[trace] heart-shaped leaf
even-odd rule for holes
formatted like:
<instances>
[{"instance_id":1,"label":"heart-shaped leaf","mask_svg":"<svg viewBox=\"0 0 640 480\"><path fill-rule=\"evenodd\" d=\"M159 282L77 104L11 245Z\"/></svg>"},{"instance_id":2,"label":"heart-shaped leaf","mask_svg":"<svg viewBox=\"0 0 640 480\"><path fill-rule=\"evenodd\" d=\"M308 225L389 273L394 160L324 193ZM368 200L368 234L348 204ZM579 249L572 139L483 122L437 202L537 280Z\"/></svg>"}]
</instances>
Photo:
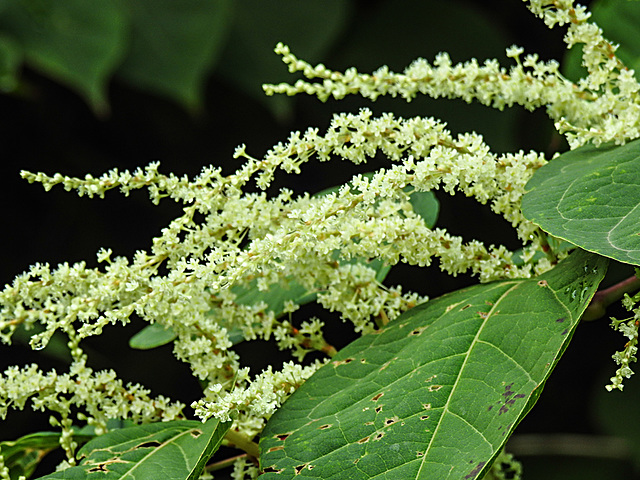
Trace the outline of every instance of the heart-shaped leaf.
<instances>
[{"instance_id":1,"label":"heart-shaped leaf","mask_svg":"<svg viewBox=\"0 0 640 480\"><path fill-rule=\"evenodd\" d=\"M198 479L207 462L220 445L232 422L220 423L216 418L203 423L195 421L176 421L155 423L113 430L92 440L82 447L77 454L80 465L42 477L42 480L68 480L91 479L114 480L118 479L141 480L161 478L165 480L194 480Z\"/></svg>"},{"instance_id":2,"label":"heart-shaped leaf","mask_svg":"<svg viewBox=\"0 0 640 480\"><path fill-rule=\"evenodd\" d=\"M218 67L215 72L236 88L264 104L280 119L286 118L292 114L291 99L285 96L269 97L265 96L260 85L262 81L272 82L287 81L289 76L279 57L273 53L273 49L278 42L285 42L304 59L314 61L325 57L337 39L343 40L341 34L348 25L351 3L339 0L308 0L301 2L294 0L281 0L276 4L268 3L258 0L244 0L236 10L229 39Z\"/></svg>"},{"instance_id":3,"label":"heart-shaped leaf","mask_svg":"<svg viewBox=\"0 0 640 480\"><path fill-rule=\"evenodd\" d=\"M561 155L538 170L526 185L527 192L522 198L522 211L524 216L552 235L570 242L584 249L612 258L621 262L640 265L640 140L636 140L623 146L605 145L598 147L587 145Z\"/></svg>"},{"instance_id":4,"label":"heart-shaped leaf","mask_svg":"<svg viewBox=\"0 0 640 480\"><path fill-rule=\"evenodd\" d=\"M363 336L346 347L293 394L268 422L260 441L262 479L311 478L465 480L481 478L515 427L536 401L543 385L569 341L580 317L606 272L608 259L579 250L548 272L534 279L501 281L461 290L421 305L405 313L379 331Z\"/></svg>"},{"instance_id":5,"label":"heart-shaped leaf","mask_svg":"<svg viewBox=\"0 0 640 480\"><path fill-rule=\"evenodd\" d=\"M177 2L170 0L156 0L152 2L125 2L132 19L131 45L127 56L117 72L120 77L143 89L147 89L170 97L193 109L200 107L205 79L216 62L225 43L232 23L233 3L228 0L218 0L214 2L204 2L196 0L184 0Z\"/></svg>"}]
</instances>

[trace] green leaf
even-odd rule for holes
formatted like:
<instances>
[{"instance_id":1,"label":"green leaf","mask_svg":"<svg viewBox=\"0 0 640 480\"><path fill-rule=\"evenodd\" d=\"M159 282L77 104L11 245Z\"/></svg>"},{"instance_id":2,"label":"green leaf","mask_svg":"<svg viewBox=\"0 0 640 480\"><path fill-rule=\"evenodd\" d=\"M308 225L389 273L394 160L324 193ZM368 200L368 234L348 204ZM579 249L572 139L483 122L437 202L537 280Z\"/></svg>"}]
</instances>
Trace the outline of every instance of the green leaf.
<instances>
[{"instance_id":1,"label":"green leaf","mask_svg":"<svg viewBox=\"0 0 640 480\"><path fill-rule=\"evenodd\" d=\"M191 109L199 107L201 103L204 83L206 77L216 62L226 39L231 24L233 3L229 0L204 1L198 0L148 0L144 1L125 2L131 12L132 28L130 49L117 74L138 87L171 97Z\"/></svg>"},{"instance_id":2,"label":"green leaf","mask_svg":"<svg viewBox=\"0 0 640 480\"><path fill-rule=\"evenodd\" d=\"M640 66L640 2L634 2L627 0L598 0L589 5L592 15L590 20L595 22L603 31L606 38L619 46L615 53L625 64L629 68L635 70L635 76L639 80ZM587 72L582 65L582 45L577 45L568 51L564 61L563 69L566 75L574 81L585 76Z\"/></svg>"},{"instance_id":3,"label":"green leaf","mask_svg":"<svg viewBox=\"0 0 640 480\"><path fill-rule=\"evenodd\" d=\"M6 441L0 442L0 447L4 460L5 466L9 468L11 478L17 478L22 475L29 478L33 473L43 457L53 450L60 448L60 440L61 434L56 432L39 432L24 436L14 441ZM74 440L81 443L91 439L94 435L74 435Z\"/></svg>"},{"instance_id":4,"label":"green leaf","mask_svg":"<svg viewBox=\"0 0 640 480\"><path fill-rule=\"evenodd\" d=\"M402 315L377 332L363 336L346 347L290 397L268 422L260 441L262 479L310 478L389 479L479 479L485 473L515 427L536 401L545 381L566 347L580 318L606 271L608 259L578 250L552 270L534 279L501 281L461 290L420 305Z\"/></svg>"},{"instance_id":5,"label":"green leaf","mask_svg":"<svg viewBox=\"0 0 640 480\"><path fill-rule=\"evenodd\" d=\"M276 116L285 117L291 113L291 99L284 96L269 97L265 96L261 86L265 83L276 83L290 80L290 75L279 57L272 52L278 41L288 44L296 54L311 62L320 61L333 45L336 39L347 25L351 3L343 0L308 0L301 2L294 0L280 0L273 2L266 2L259 0L237 0L236 16L228 43L216 73L247 94L268 106Z\"/></svg>"},{"instance_id":6,"label":"green leaf","mask_svg":"<svg viewBox=\"0 0 640 480\"><path fill-rule=\"evenodd\" d=\"M308 303L315 300L317 295L315 292L310 292L304 287L293 280L288 279L287 283L283 285L279 284L274 284L270 286L268 291L260 291L255 280L250 283L248 287L240 286L236 286L231 289L237 295L236 303L243 305L254 305L264 301L267 305L267 310L273 311L276 317L282 315L286 301L292 301L301 305Z\"/></svg>"},{"instance_id":7,"label":"green leaf","mask_svg":"<svg viewBox=\"0 0 640 480\"><path fill-rule=\"evenodd\" d=\"M119 479L142 480L160 478L164 480L196 480L213 454L218 448L232 422L220 423L216 418L203 423L195 421L176 421L155 423L113 430L92 440L82 447L77 454L80 465L42 477L43 480L82 479L101 479L106 480Z\"/></svg>"},{"instance_id":8,"label":"green leaf","mask_svg":"<svg viewBox=\"0 0 640 480\"><path fill-rule=\"evenodd\" d=\"M23 52L18 42L8 36L0 34L0 91L5 92L10 92L16 89L18 85L19 68L23 60Z\"/></svg>"},{"instance_id":9,"label":"green leaf","mask_svg":"<svg viewBox=\"0 0 640 480\"><path fill-rule=\"evenodd\" d=\"M527 184L522 201L522 211L524 216L552 235L572 243L584 249L626 263L640 265L640 139L619 147L609 144L597 148L592 145L587 145L561 155L538 170Z\"/></svg>"},{"instance_id":10,"label":"green leaf","mask_svg":"<svg viewBox=\"0 0 640 480\"><path fill-rule=\"evenodd\" d=\"M0 30L11 36L21 45L28 65L72 88L85 97L95 110L99 111L107 109L106 86L111 74L122 57L127 26L126 15L115 2L89 2L85 0L41 0L37 2L11 2L0 13Z\"/></svg>"},{"instance_id":11,"label":"green leaf","mask_svg":"<svg viewBox=\"0 0 640 480\"><path fill-rule=\"evenodd\" d=\"M131 348L145 350L155 348L164 345L173 341L178 336L171 327L166 327L159 324L152 324L145 327L129 339L129 345Z\"/></svg>"},{"instance_id":12,"label":"green leaf","mask_svg":"<svg viewBox=\"0 0 640 480\"><path fill-rule=\"evenodd\" d=\"M435 227L439 212L439 202L433 193L434 192L428 191L424 192L416 191L411 194L410 199L414 212L422 217L428 227L431 228Z\"/></svg>"}]
</instances>

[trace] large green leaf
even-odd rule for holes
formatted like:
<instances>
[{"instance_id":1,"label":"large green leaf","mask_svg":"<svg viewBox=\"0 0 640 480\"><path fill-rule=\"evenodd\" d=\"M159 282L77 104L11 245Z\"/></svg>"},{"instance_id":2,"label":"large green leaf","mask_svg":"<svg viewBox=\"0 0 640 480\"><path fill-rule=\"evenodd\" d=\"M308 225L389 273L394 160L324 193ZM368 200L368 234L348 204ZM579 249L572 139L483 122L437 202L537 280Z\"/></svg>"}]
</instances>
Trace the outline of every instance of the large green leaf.
<instances>
[{"instance_id":1,"label":"large green leaf","mask_svg":"<svg viewBox=\"0 0 640 480\"><path fill-rule=\"evenodd\" d=\"M0 13L0 29L7 34L12 36L22 48L26 59L29 65L74 89L84 96L95 109L99 111L106 108L106 86L110 76L124 53L124 41L128 24L126 16L116 2L110 1L97 3L84 0L41 0L37 2L10 2Z\"/></svg>"},{"instance_id":2,"label":"large green leaf","mask_svg":"<svg viewBox=\"0 0 640 480\"><path fill-rule=\"evenodd\" d=\"M157 479L170 480L196 480L213 454L218 448L232 422L220 423L216 418L203 423L195 421L174 421L149 424L113 430L92 440L82 447L78 453L79 465L41 478L45 480L66 480L93 479L114 480L118 479L137 480Z\"/></svg>"},{"instance_id":3,"label":"large green leaf","mask_svg":"<svg viewBox=\"0 0 640 480\"><path fill-rule=\"evenodd\" d=\"M552 270L534 279L502 281L473 287L446 295L410 310L377 332L363 336L346 347L290 397L269 421L261 437L261 467L264 479L307 478L470 480L481 478L515 427L537 399L545 381L566 347L580 318L606 271L608 259L578 250Z\"/></svg>"},{"instance_id":4,"label":"large green leaf","mask_svg":"<svg viewBox=\"0 0 640 480\"><path fill-rule=\"evenodd\" d=\"M640 265L640 139L619 147L609 144L598 147L587 145L561 155L537 171L526 186L526 193L522 200L522 211L525 217L538 225L545 231L556 237L566 240L585 249L626 263Z\"/></svg>"},{"instance_id":5,"label":"large green leaf","mask_svg":"<svg viewBox=\"0 0 640 480\"><path fill-rule=\"evenodd\" d=\"M195 0L156 0L152 2L148 1L125 2L131 12L132 24L131 46L127 56L118 71L118 75L135 85L175 99L190 108L197 108L201 102L205 78L217 60L232 22L232 2L228 0L205 1Z\"/></svg>"}]
</instances>

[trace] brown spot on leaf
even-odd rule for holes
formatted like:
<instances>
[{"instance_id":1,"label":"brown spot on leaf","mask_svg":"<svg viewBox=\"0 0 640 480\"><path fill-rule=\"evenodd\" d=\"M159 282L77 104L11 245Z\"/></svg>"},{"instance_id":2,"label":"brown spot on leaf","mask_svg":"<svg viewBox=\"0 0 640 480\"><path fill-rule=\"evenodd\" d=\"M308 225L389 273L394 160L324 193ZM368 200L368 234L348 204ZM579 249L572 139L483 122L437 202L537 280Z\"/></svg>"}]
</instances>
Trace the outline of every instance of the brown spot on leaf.
<instances>
[{"instance_id":1,"label":"brown spot on leaf","mask_svg":"<svg viewBox=\"0 0 640 480\"><path fill-rule=\"evenodd\" d=\"M278 439L276 440L284 441L290 436L292 432L290 432L288 433L276 435L272 438Z\"/></svg>"},{"instance_id":2,"label":"brown spot on leaf","mask_svg":"<svg viewBox=\"0 0 640 480\"><path fill-rule=\"evenodd\" d=\"M431 392L432 392L440 390L443 386L441 385L432 385L427 389Z\"/></svg>"},{"instance_id":3,"label":"brown spot on leaf","mask_svg":"<svg viewBox=\"0 0 640 480\"><path fill-rule=\"evenodd\" d=\"M105 466L105 464L99 464L99 465L88 470L89 473L100 472L108 472L108 471Z\"/></svg>"},{"instance_id":4,"label":"brown spot on leaf","mask_svg":"<svg viewBox=\"0 0 640 480\"><path fill-rule=\"evenodd\" d=\"M136 449L143 448L156 448L162 445L160 444L162 443L155 441L149 441L136 446L135 447ZM194 432L189 432L192 433Z\"/></svg>"},{"instance_id":5,"label":"brown spot on leaf","mask_svg":"<svg viewBox=\"0 0 640 480\"><path fill-rule=\"evenodd\" d=\"M379 432L373 437L373 441L378 441L383 438L384 434L384 432Z\"/></svg>"},{"instance_id":6,"label":"brown spot on leaf","mask_svg":"<svg viewBox=\"0 0 640 480\"><path fill-rule=\"evenodd\" d=\"M399 421L399 417L397 416L393 416L395 417L385 419L384 423L386 427L387 426L391 425Z\"/></svg>"},{"instance_id":7,"label":"brown spot on leaf","mask_svg":"<svg viewBox=\"0 0 640 480\"><path fill-rule=\"evenodd\" d=\"M355 358L345 358L347 359L334 361L332 363L336 366L348 364L355 360L353 359Z\"/></svg>"},{"instance_id":8,"label":"brown spot on leaf","mask_svg":"<svg viewBox=\"0 0 640 480\"><path fill-rule=\"evenodd\" d=\"M268 451L269 453L274 451L283 450L284 448L284 446L280 446L276 447L271 447Z\"/></svg>"},{"instance_id":9,"label":"brown spot on leaf","mask_svg":"<svg viewBox=\"0 0 640 480\"><path fill-rule=\"evenodd\" d=\"M429 418L429 415L422 415L420 418L420 420L425 420Z\"/></svg>"},{"instance_id":10,"label":"brown spot on leaf","mask_svg":"<svg viewBox=\"0 0 640 480\"><path fill-rule=\"evenodd\" d=\"M327 424L323 425L317 428L323 430L330 428L333 425L331 424Z\"/></svg>"},{"instance_id":11,"label":"brown spot on leaf","mask_svg":"<svg viewBox=\"0 0 640 480\"><path fill-rule=\"evenodd\" d=\"M512 390L513 383L511 383L505 386L505 392L501 395L506 398L507 398L514 394L514 393Z\"/></svg>"},{"instance_id":12,"label":"brown spot on leaf","mask_svg":"<svg viewBox=\"0 0 640 480\"><path fill-rule=\"evenodd\" d=\"M381 366L379 370L382 371L386 369L391 363L391 361L389 361L387 362Z\"/></svg>"},{"instance_id":13,"label":"brown spot on leaf","mask_svg":"<svg viewBox=\"0 0 640 480\"><path fill-rule=\"evenodd\" d=\"M563 323L565 321L565 317L562 317L558 319L555 321L558 323Z\"/></svg>"},{"instance_id":14,"label":"brown spot on leaf","mask_svg":"<svg viewBox=\"0 0 640 480\"><path fill-rule=\"evenodd\" d=\"M116 463L127 463L126 461L122 460L119 458L114 458L109 460L98 463L96 466L89 469L89 472L109 472L108 466L111 464Z\"/></svg>"},{"instance_id":15,"label":"brown spot on leaf","mask_svg":"<svg viewBox=\"0 0 640 480\"><path fill-rule=\"evenodd\" d=\"M537 285L541 287L548 287L548 282L545 280L541 280L537 282Z\"/></svg>"},{"instance_id":16,"label":"brown spot on leaf","mask_svg":"<svg viewBox=\"0 0 640 480\"><path fill-rule=\"evenodd\" d=\"M426 410L430 410L432 408L431 403L425 403L427 404L423 404L423 408Z\"/></svg>"},{"instance_id":17,"label":"brown spot on leaf","mask_svg":"<svg viewBox=\"0 0 640 480\"><path fill-rule=\"evenodd\" d=\"M479 311L477 312L476 312L481 318L486 319L488 318L489 314L486 312Z\"/></svg>"},{"instance_id":18,"label":"brown spot on leaf","mask_svg":"<svg viewBox=\"0 0 640 480\"><path fill-rule=\"evenodd\" d=\"M283 472L285 470L283 469L277 469L272 466L268 467L267 467L262 470L261 474L266 473L274 473L279 474Z\"/></svg>"},{"instance_id":19,"label":"brown spot on leaf","mask_svg":"<svg viewBox=\"0 0 640 480\"><path fill-rule=\"evenodd\" d=\"M301 464L303 465L299 465L295 467L294 466L295 475L299 475L305 467L307 467L308 464Z\"/></svg>"},{"instance_id":20,"label":"brown spot on leaf","mask_svg":"<svg viewBox=\"0 0 640 480\"><path fill-rule=\"evenodd\" d=\"M377 394L370 400L375 401L376 401L380 399L384 394L383 392Z\"/></svg>"},{"instance_id":21,"label":"brown spot on leaf","mask_svg":"<svg viewBox=\"0 0 640 480\"><path fill-rule=\"evenodd\" d=\"M426 330L427 326L423 326L425 327L420 327L413 330L412 331L410 334L411 335L419 335Z\"/></svg>"},{"instance_id":22,"label":"brown spot on leaf","mask_svg":"<svg viewBox=\"0 0 640 480\"><path fill-rule=\"evenodd\" d=\"M375 412L378 413L380 413L382 410L382 405L379 406L378 405L375 409Z\"/></svg>"},{"instance_id":23,"label":"brown spot on leaf","mask_svg":"<svg viewBox=\"0 0 640 480\"><path fill-rule=\"evenodd\" d=\"M469 474L464 477L464 480L471 480L475 479L482 469L486 463L487 462L481 462L476 465L476 466Z\"/></svg>"},{"instance_id":24,"label":"brown spot on leaf","mask_svg":"<svg viewBox=\"0 0 640 480\"><path fill-rule=\"evenodd\" d=\"M357 441L357 443L362 444L367 443L369 441L370 437L371 436L366 436L368 437L365 437Z\"/></svg>"}]
</instances>

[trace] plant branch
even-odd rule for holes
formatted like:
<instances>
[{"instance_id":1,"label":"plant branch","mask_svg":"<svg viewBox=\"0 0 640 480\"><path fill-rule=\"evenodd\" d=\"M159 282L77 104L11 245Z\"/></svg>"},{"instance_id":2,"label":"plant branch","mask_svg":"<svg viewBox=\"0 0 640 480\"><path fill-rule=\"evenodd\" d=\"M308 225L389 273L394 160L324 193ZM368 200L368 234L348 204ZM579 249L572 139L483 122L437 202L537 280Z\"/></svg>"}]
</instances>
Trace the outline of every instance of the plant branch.
<instances>
[{"instance_id":1,"label":"plant branch","mask_svg":"<svg viewBox=\"0 0 640 480\"><path fill-rule=\"evenodd\" d=\"M558 259L556 254L553 250L549 244L547 234L542 229L538 229L538 235L542 249L545 254L550 261L552 265L556 265L558 263Z\"/></svg>"},{"instance_id":2,"label":"plant branch","mask_svg":"<svg viewBox=\"0 0 640 480\"><path fill-rule=\"evenodd\" d=\"M248 458L253 461L254 461L253 457L245 453L243 454L232 457L207 465L205 468L207 472L211 472L224 469L230 467L238 460L242 458Z\"/></svg>"},{"instance_id":3,"label":"plant branch","mask_svg":"<svg viewBox=\"0 0 640 480\"><path fill-rule=\"evenodd\" d=\"M234 430L230 430L225 434L225 439L231 444L239 449L244 451L252 457L257 458L259 457L259 449L258 444L252 441L246 436L239 432Z\"/></svg>"},{"instance_id":4,"label":"plant branch","mask_svg":"<svg viewBox=\"0 0 640 480\"><path fill-rule=\"evenodd\" d=\"M588 307L582 315L581 320L586 321L592 321L606 316L606 308L613 303L619 300L625 295L640 289L640 279L634 275L612 286L600 291L596 292Z\"/></svg>"}]
</instances>

